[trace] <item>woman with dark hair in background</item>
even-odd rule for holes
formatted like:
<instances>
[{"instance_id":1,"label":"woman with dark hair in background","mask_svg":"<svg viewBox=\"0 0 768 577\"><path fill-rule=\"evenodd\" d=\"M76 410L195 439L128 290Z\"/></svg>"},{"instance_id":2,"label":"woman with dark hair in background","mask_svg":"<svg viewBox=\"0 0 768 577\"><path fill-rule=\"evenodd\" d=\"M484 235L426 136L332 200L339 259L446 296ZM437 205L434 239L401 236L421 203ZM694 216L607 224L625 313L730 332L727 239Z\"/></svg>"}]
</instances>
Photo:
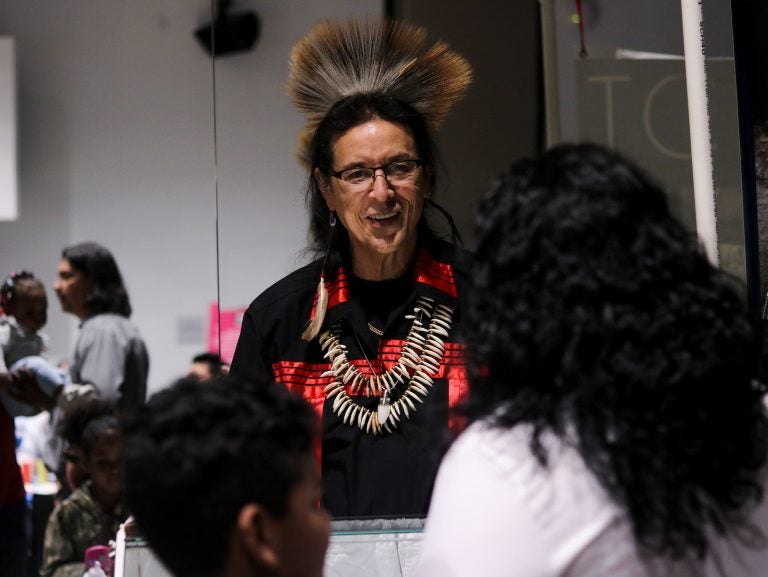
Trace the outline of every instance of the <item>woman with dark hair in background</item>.
<instances>
[{"instance_id":1,"label":"woman with dark hair in background","mask_svg":"<svg viewBox=\"0 0 768 577\"><path fill-rule=\"evenodd\" d=\"M468 62L441 42L424 51L425 30L405 23L353 21L345 24L321 23L293 48L288 89L297 105L309 119L299 154L309 168L310 233L318 260L284 278L260 295L247 309L232 365L232 373L277 381L304 396L322 416L322 471L325 505L335 517L425 515L441 453L440 442L451 433L448 411L467 389L461 345L456 337L465 285L465 252L438 238L427 225L427 214L433 210L437 166L431 134L471 82Z\"/></svg>"},{"instance_id":2,"label":"woman with dark hair in background","mask_svg":"<svg viewBox=\"0 0 768 577\"><path fill-rule=\"evenodd\" d=\"M759 345L738 284L710 264L693 236L670 214L662 190L618 155L591 144L554 147L534 161L519 162L502 176L480 206L469 323L471 393L468 408L474 422L454 444L440 467L422 549L423 576L560 576L621 577L764 574L766 557L764 537L753 523L765 508L753 509L760 502L768 442L768 423L763 403L765 387L757 382ZM756 552L743 544L762 545Z\"/></svg>"},{"instance_id":3,"label":"woman with dark hair in background","mask_svg":"<svg viewBox=\"0 0 768 577\"><path fill-rule=\"evenodd\" d=\"M110 251L97 243L87 242L64 248L58 268L58 275L54 288L63 310L76 316L82 323L70 368L73 383L91 384L100 396L114 403L120 411L131 410L145 401L149 361L146 348L137 328L129 319L132 311L127 291L117 264Z\"/></svg>"}]
</instances>

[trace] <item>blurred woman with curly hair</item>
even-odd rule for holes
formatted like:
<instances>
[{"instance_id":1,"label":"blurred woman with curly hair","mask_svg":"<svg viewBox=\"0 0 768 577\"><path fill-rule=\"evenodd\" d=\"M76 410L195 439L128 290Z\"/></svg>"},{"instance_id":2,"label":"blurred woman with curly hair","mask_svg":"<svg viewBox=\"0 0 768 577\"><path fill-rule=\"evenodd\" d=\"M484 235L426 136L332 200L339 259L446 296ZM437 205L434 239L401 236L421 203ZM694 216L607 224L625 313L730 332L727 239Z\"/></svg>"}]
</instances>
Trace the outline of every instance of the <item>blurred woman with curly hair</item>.
<instances>
[{"instance_id":1,"label":"blurred woman with curly hair","mask_svg":"<svg viewBox=\"0 0 768 577\"><path fill-rule=\"evenodd\" d=\"M474 422L455 443L441 466L428 518L422 558L422 576L612 576L756 575L767 566L764 536L759 526L768 440L768 421L763 403L765 388L756 380L760 353L756 332L735 281L709 263L694 237L669 212L663 190L621 156L595 145L562 145L508 169L480 205L469 324L471 387L467 411Z\"/></svg>"}]
</instances>

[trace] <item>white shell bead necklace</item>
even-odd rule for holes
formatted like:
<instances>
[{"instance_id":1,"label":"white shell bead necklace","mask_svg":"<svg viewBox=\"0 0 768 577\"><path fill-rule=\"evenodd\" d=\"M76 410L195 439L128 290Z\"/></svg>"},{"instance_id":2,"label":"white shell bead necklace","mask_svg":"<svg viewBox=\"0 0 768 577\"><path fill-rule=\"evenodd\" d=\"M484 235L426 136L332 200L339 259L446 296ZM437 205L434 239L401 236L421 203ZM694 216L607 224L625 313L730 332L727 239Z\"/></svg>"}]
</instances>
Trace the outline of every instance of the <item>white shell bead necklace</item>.
<instances>
[{"instance_id":1,"label":"white shell bead necklace","mask_svg":"<svg viewBox=\"0 0 768 577\"><path fill-rule=\"evenodd\" d=\"M444 339L448 337L452 324L453 309L443 304L436 304L432 298L418 297L412 314L404 317L413 321L401 351L400 357L391 368L377 375L370 366L372 375L365 376L347 360L347 347L340 342L341 332L341 323L337 323L318 337L325 358L329 359L332 367L321 376L333 376L333 381L323 389L328 398L335 397L332 408L347 426L356 426L364 432L376 435L395 430L402 419L409 419L411 412L416 412L416 403L422 403L433 385L432 375L437 374L445 348ZM345 390L348 385L353 394L379 395L379 405L375 411L362 406L353 400ZM391 395L397 384L408 383L400 398L391 403ZM428 324L423 323L426 317Z\"/></svg>"}]
</instances>

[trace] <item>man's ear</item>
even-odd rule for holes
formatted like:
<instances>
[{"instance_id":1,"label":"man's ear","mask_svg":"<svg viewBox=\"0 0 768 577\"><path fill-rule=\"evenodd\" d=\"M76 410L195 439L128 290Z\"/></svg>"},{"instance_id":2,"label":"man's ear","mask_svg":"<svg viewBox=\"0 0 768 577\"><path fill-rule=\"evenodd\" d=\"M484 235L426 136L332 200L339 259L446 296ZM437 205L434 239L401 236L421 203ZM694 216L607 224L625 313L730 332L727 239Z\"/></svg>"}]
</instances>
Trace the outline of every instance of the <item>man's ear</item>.
<instances>
[{"instance_id":1,"label":"man's ear","mask_svg":"<svg viewBox=\"0 0 768 577\"><path fill-rule=\"evenodd\" d=\"M321 171L319 168L315 168L313 174L316 181L326 203L330 211L334 211L335 209L333 203L333 197L330 184L329 176Z\"/></svg>"},{"instance_id":2,"label":"man's ear","mask_svg":"<svg viewBox=\"0 0 768 577\"><path fill-rule=\"evenodd\" d=\"M260 566L264 566L274 569L279 565L280 561L276 546L278 537L274 530L273 519L267 511L260 505L253 503L248 503L242 507L238 515L236 529L244 550L249 557Z\"/></svg>"}]
</instances>

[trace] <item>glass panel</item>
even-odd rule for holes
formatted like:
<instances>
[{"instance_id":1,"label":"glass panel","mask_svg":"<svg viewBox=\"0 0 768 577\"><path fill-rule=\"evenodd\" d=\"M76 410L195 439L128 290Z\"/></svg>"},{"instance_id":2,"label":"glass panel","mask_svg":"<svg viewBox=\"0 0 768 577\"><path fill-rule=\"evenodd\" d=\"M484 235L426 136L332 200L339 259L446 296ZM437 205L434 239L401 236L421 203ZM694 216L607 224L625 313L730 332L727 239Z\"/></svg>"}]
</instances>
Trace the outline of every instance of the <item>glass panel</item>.
<instances>
[{"instance_id":1,"label":"glass panel","mask_svg":"<svg viewBox=\"0 0 768 577\"><path fill-rule=\"evenodd\" d=\"M49 321L44 330L50 335L50 358L56 361L68 358L78 333L77 319L63 312L52 290L56 267L62 247L93 239L112 250L126 281L134 311L132 319L145 337L151 358L150 389L155 390L186 371L192 356L205 347L206 304L216 299L216 259L212 154L213 110L211 61L194 36L194 30L210 20L210 0L136 0L131 2L76 0L50 0L43 4L21 0L0 1L0 35L15 38L18 88L19 221L0 223L0 276L20 268L32 269L45 283L49 298Z\"/></svg>"},{"instance_id":2,"label":"glass panel","mask_svg":"<svg viewBox=\"0 0 768 577\"><path fill-rule=\"evenodd\" d=\"M768 80L765 71L768 64L768 38L764 31L768 21L768 4L754 0L733 3L737 71L739 84L741 130L743 183L745 194L745 229L749 240L747 253L751 274L750 296L754 308L764 318L768 318L768 301L766 297L768 289Z\"/></svg>"},{"instance_id":3,"label":"glass panel","mask_svg":"<svg viewBox=\"0 0 768 577\"><path fill-rule=\"evenodd\" d=\"M562 140L591 140L612 146L645 168L666 187L673 210L692 229L696 228L681 13L680 3L657 0L650 3L584 3L584 13L577 15L575 3L562 1L556 3L555 17ZM704 4L706 59L719 247L721 267L746 281L746 273L736 83L729 3L707 0ZM583 25L583 46L578 24L579 16Z\"/></svg>"},{"instance_id":4,"label":"glass panel","mask_svg":"<svg viewBox=\"0 0 768 577\"><path fill-rule=\"evenodd\" d=\"M304 202L307 174L296 158L297 139L304 121L284 91L288 70L288 59L293 44L316 23L322 20L381 14L384 6L377 0L366 0L352 3L334 2L303 3L301 9L269 14L260 6L253 6L262 14L262 38L251 53L217 59L216 67L216 85L218 168L221 309L230 322L222 318L222 352L225 359L230 359L239 330L239 314L258 294L291 271L308 262L305 249L308 217Z\"/></svg>"}]
</instances>

